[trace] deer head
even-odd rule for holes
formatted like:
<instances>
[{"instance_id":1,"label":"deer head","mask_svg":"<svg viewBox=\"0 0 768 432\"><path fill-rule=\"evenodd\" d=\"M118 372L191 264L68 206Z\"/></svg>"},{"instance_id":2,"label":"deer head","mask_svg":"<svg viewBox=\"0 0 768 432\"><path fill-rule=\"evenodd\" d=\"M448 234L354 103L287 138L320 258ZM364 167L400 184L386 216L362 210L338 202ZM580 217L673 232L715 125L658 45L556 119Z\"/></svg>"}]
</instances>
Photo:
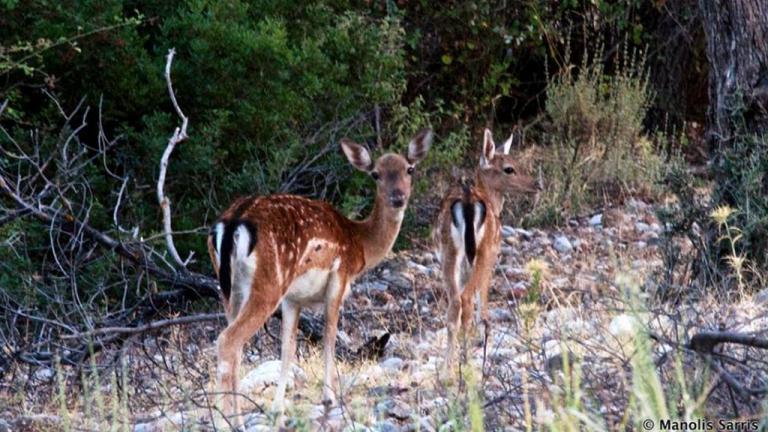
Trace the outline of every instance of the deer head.
<instances>
[{"instance_id":1,"label":"deer head","mask_svg":"<svg viewBox=\"0 0 768 432\"><path fill-rule=\"evenodd\" d=\"M407 155L403 156L395 153L388 153L381 156L374 162L366 148L346 138L341 140L341 147L350 163L359 170L368 173L376 183L377 189L377 199L381 199L388 207L398 211L404 209L408 202L411 193L412 179L416 164L424 158L431 144L433 134L430 129L423 129L409 142Z\"/></svg>"},{"instance_id":2,"label":"deer head","mask_svg":"<svg viewBox=\"0 0 768 432\"><path fill-rule=\"evenodd\" d=\"M540 185L532 176L522 173L509 152L515 136L515 132L498 148L494 142L492 132L485 128L483 146L478 173L479 180L488 188L501 193L507 192L530 193L535 193L540 189Z\"/></svg>"}]
</instances>

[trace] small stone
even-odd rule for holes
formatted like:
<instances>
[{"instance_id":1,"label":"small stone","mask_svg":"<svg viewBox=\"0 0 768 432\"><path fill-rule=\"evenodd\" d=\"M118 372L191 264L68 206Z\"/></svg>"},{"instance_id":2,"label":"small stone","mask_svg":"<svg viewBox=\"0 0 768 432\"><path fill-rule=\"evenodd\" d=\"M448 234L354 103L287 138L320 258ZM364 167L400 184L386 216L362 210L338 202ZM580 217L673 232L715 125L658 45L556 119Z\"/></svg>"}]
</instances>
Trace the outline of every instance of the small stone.
<instances>
[{"instance_id":1,"label":"small stone","mask_svg":"<svg viewBox=\"0 0 768 432\"><path fill-rule=\"evenodd\" d=\"M429 416L424 416L419 419L418 426L417 430L421 432L435 432L435 429L433 421Z\"/></svg>"},{"instance_id":2,"label":"small stone","mask_svg":"<svg viewBox=\"0 0 768 432\"><path fill-rule=\"evenodd\" d=\"M621 314L613 318L608 329L609 333L620 339L632 339L638 332L641 326L637 319L633 316L625 314Z\"/></svg>"},{"instance_id":3,"label":"small stone","mask_svg":"<svg viewBox=\"0 0 768 432\"><path fill-rule=\"evenodd\" d=\"M515 233L526 240L531 240L534 234L532 231L527 230L520 228L515 228Z\"/></svg>"},{"instance_id":4,"label":"small stone","mask_svg":"<svg viewBox=\"0 0 768 432\"><path fill-rule=\"evenodd\" d=\"M563 254L571 252L573 248L573 246L567 237L563 236L564 235L560 235L555 238L553 246L557 251Z\"/></svg>"},{"instance_id":5,"label":"small stone","mask_svg":"<svg viewBox=\"0 0 768 432\"><path fill-rule=\"evenodd\" d=\"M393 422L386 420L378 422L373 426L372 430L378 432L398 432L399 428Z\"/></svg>"},{"instance_id":6,"label":"small stone","mask_svg":"<svg viewBox=\"0 0 768 432\"><path fill-rule=\"evenodd\" d=\"M756 304L760 305L768 303L768 289L763 289L756 294L754 295L753 300Z\"/></svg>"},{"instance_id":7,"label":"small stone","mask_svg":"<svg viewBox=\"0 0 768 432\"><path fill-rule=\"evenodd\" d=\"M511 311L507 309L503 308L494 308L489 311L489 315L491 320L496 321L508 322L513 320L513 316Z\"/></svg>"},{"instance_id":8,"label":"small stone","mask_svg":"<svg viewBox=\"0 0 768 432\"><path fill-rule=\"evenodd\" d=\"M369 294L373 292L382 292L386 291L388 287L387 284L381 281L369 281L358 284L357 288L361 291L365 292L365 293Z\"/></svg>"},{"instance_id":9,"label":"small stone","mask_svg":"<svg viewBox=\"0 0 768 432\"><path fill-rule=\"evenodd\" d=\"M386 412L389 416L399 420L409 420L412 414L412 410L408 404L402 401L398 400L394 400L394 403Z\"/></svg>"},{"instance_id":10,"label":"small stone","mask_svg":"<svg viewBox=\"0 0 768 432\"><path fill-rule=\"evenodd\" d=\"M158 432L162 431L162 427L155 423L149 422L151 423L138 423L133 426L133 432ZM10 432L10 429L4 429L0 423L0 432Z\"/></svg>"},{"instance_id":11,"label":"small stone","mask_svg":"<svg viewBox=\"0 0 768 432\"><path fill-rule=\"evenodd\" d=\"M635 228L638 232L643 233L651 231L651 226L643 222L636 222L635 224Z\"/></svg>"},{"instance_id":12,"label":"small stone","mask_svg":"<svg viewBox=\"0 0 768 432\"><path fill-rule=\"evenodd\" d=\"M272 385L276 385L279 379L282 365L280 360L270 360L262 363L255 369L247 373L240 383L240 390L245 393L250 392L255 389ZM297 365L293 365L292 369L288 374L287 385L290 389L293 385L294 376L298 374L303 376L303 372Z\"/></svg>"},{"instance_id":13,"label":"small stone","mask_svg":"<svg viewBox=\"0 0 768 432\"><path fill-rule=\"evenodd\" d=\"M589 221L589 225L593 227L595 227L602 226L603 222L603 215L602 213L598 213L590 218Z\"/></svg>"},{"instance_id":14,"label":"small stone","mask_svg":"<svg viewBox=\"0 0 768 432\"><path fill-rule=\"evenodd\" d=\"M380 367L387 372L398 372L403 369L404 364L404 360L399 357L391 357L384 360L380 363Z\"/></svg>"},{"instance_id":15,"label":"small stone","mask_svg":"<svg viewBox=\"0 0 768 432\"><path fill-rule=\"evenodd\" d=\"M429 268L423 265L413 261L408 261L407 266L412 269L423 274L428 274L429 272Z\"/></svg>"},{"instance_id":16,"label":"small stone","mask_svg":"<svg viewBox=\"0 0 768 432\"><path fill-rule=\"evenodd\" d=\"M503 255L512 255L514 251L514 248L508 245L502 245L501 247L501 251Z\"/></svg>"},{"instance_id":17,"label":"small stone","mask_svg":"<svg viewBox=\"0 0 768 432\"><path fill-rule=\"evenodd\" d=\"M407 278L401 274L389 273L383 277L385 280L395 287L402 289L410 289L412 286L412 281Z\"/></svg>"},{"instance_id":18,"label":"small stone","mask_svg":"<svg viewBox=\"0 0 768 432\"><path fill-rule=\"evenodd\" d=\"M515 228L511 226L507 225L503 225L501 229L502 235L504 237L509 237L514 235L515 233Z\"/></svg>"},{"instance_id":19,"label":"small stone","mask_svg":"<svg viewBox=\"0 0 768 432\"><path fill-rule=\"evenodd\" d=\"M42 368L37 370L34 374L34 379L41 381L47 382L52 380L55 374L55 373L52 369L48 368Z\"/></svg>"}]
</instances>

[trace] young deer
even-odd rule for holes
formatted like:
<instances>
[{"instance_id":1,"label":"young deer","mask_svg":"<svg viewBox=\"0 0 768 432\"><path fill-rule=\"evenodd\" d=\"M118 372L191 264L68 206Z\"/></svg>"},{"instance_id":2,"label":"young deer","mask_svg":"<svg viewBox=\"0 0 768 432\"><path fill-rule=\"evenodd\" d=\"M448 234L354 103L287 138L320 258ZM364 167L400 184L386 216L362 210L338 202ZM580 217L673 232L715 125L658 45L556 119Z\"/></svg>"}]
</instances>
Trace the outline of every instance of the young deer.
<instances>
[{"instance_id":1,"label":"young deer","mask_svg":"<svg viewBox=\"0 0 768 432\"><path fill-rule=\"evenodd\" d=\"M476 171L473 185L467 180L449 190L443 199L433 235L441 263L449 301L447 317L448 329L448 346L446 356L446 368L450 370L453 365L460 318L462 334L470 330L475 294L479 296L479 317L488 327L488 292L494 267L500 248L501 226L500 215L503 205L503 193L508 192L532 193L538 189L533 177L519 173L512 157L508 155L515 133L500 148L496 148L491 131L485 128L483 147L480 164Z\"/></svg>"},{"instance_id":2,"label":"young deer","mask_svg":"<svg viewBox=\"0 0 768 432\"><path fill-rule=\"evenodd\" d=\"M241 198L233 203L212 227L208 242L209 253L219 280L228 325L217 339L218 368L217 372L218 390L224 393L224 414L237 413L238 372L244 344L263 326L280 304L282 312L281 371L272 409L282 412L288 374L296 349L297 324L302 307L324 303L325 321L323 354L324 364L324 402L334 403L332 383L339 308L353 281L358 275L379 263L390 250L398 234L411 191L412 176L415 164L426 155L432 140L432 131L425 129L418 133L409 144L407 157L392 153L384 154L374 162L365 148L347 139L341 140L341 149L354 167L371 175L377 187L372 213L362 221L349 220L327 203L298 196L280 195Z\"/></svg>"}]
</instances>

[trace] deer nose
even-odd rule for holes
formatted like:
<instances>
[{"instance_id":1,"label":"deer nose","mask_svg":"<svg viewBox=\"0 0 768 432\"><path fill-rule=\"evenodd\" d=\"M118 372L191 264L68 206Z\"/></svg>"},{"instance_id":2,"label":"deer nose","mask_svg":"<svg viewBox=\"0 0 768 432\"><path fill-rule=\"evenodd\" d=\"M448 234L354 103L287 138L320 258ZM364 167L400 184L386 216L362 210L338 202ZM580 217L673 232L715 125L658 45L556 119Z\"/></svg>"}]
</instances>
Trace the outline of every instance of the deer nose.
<instances>
[{"instance_id":1,"label":"deer nose","mask_svg":"<svg viewBox=\"0 0 768 432\"><path fill-rule=\"evenodd\" d=\"M395 190L391 193L390 197L390 201L393 207L398 208L404 207L405 203L406 197L404 192L400 190Z\"/></svg>"}]
</instances>

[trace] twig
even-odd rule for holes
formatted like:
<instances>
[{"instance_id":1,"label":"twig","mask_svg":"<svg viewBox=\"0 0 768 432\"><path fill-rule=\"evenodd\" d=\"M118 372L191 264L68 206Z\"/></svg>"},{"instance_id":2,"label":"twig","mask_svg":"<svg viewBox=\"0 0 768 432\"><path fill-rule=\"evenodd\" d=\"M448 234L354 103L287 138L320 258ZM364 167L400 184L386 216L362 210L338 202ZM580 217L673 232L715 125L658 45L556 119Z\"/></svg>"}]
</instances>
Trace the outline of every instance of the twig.
<instances>
[{"instance_id":1,"label":"twig","mask_svg":"<svg viewBox=\"0 0 768 432\"><path fill-rule=\"evenodd\" d=\"M223 313L211 313L209 314L201 314L161 320L156 321L143 325L131 327L126 326L118 327L106 327L86 332L68 335L63 335L61 339L66 340L87 338L100 335L109 334L133 334L140 333L161 328L175 325L201 322L219 320L225 317Z\"/></svg>"},{"instance_id":2,"label":"twig","mask_svg":"<svg viewBox=\"0 0 768 432\"><path fill-rule=\"evenodd\" d=\"M176 128L167 145L160 162L160 171L157 184L157 192L158 202L161 208L163 215L163 224L167 248L169 253L175 262L180 266L185 269L187 264L192 258L192 252L185 261L181 259L176 248L173 240L171 220L171 204L169 199L164 193L164 188L166 175L170 156L177 144L187 139L187 135L188 117L184 115L176 99L171 80L171 66L175 53L175 49L171 48L168 53L165 70L165 77L171 101L177 114L181 118L182 122L181 126Z\"/></svg>"}]
</instances>

